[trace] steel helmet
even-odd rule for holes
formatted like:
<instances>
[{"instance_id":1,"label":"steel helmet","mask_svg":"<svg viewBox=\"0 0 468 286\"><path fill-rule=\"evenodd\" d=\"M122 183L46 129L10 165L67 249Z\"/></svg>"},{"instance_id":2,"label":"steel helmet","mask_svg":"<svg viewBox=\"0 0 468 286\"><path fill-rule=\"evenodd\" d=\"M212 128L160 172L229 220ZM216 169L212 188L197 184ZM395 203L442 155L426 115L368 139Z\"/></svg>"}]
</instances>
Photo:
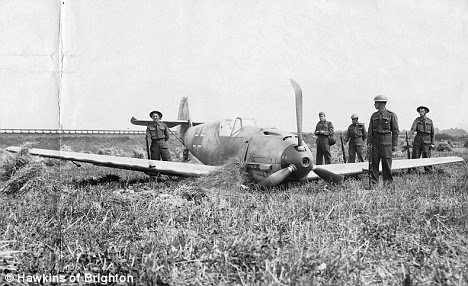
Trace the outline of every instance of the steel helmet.
<instances>
[{"instance_id":1,"label":"steel helmet","mask_svg":"<svg viewBox=\"0 0 468 286\"><path fill-rule=\"evenodd\" d=\"M355 119L356 117L356 119L360 117L356 114L352 114L354 115L351 115L351 119Z\"/></svg>"},{"instance_id":2,"label":"steel helmet","mask_svg":"<svg viewBox=\"0 0 468 286\"><path fill-rule=\"evenodd\" d=\"M386 97L383 95L377 95L374 99L375 102L386 102L388 101L387 97Z\"/></svg>"}]
</instances>

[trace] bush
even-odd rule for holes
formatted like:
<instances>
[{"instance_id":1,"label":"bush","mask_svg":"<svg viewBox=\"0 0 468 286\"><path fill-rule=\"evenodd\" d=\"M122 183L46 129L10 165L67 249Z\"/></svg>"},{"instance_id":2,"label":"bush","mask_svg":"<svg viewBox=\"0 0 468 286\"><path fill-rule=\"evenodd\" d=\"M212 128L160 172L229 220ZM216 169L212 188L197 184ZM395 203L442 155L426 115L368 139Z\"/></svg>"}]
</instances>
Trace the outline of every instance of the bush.
<instances>
[{"instance_id":1,"label":"bush","mask_svg":"<svg viewBox=\"0 0 468 286\"><path fill-rule=\"evenodd\" d=\"M112 147L108 148L103 148L98 150L97 153L97 154L102 155L119 156L122 157L127 157L127 153L124 151L120 149L120 150L115 149L117 148Z\"/></svg>"},{"instance_id":2,"label":"bush","mask_svg":"<svg viewBox=\"0 0 468 286\"><path fill-rule=\"evenodd\" d=\"M133 152L133 158L138 158L143 159L147 156L146 154L146 150L142 150L144 149L140 147L137 147L132 150Z\"/></svg>"},{"instance_id":3,"label":"bush","mask_svg":"<svg viewBox=\"0 0 468 286\"><path fill-rule=\"evenodd\" d=\"M439 143L436 148L437 151L452 151L452 148L448 142L444 141L443 141Z\"/></svg>"},{"instance_id":4,"label":"bush","mask_svg":"<svg viewBox=\"0 0 468 286\"><path fill-rule=\"evenodd\" d=\"M73 152L73 151L71 147L71 146L63 144L63 145L60 146L60 150L63 151L69 152Z\"/></svg>"},{"instance_id":5,"label":"bush","mask_svg":"<svg viewBox=\"0 0 468 286\"><path fill-rule=\"evenodd\" d=\"M447 134L436 134L435 136L435 140L439 141L448 140L452 140L452 141L456 139L452 136Z\"/></svg>"}]
</instances>

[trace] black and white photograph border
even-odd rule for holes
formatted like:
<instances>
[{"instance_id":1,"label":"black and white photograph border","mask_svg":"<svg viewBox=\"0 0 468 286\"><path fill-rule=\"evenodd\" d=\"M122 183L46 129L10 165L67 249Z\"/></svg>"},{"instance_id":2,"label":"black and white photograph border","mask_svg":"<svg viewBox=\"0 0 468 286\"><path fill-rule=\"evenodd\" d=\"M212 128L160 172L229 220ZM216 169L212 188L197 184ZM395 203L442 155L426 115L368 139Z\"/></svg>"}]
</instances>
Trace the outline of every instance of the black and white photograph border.
<instances>
[{"instance_id":1,"label":"black and white photograph border","mask_svg":"<svg viewBox=\"0 0 468 286\"><path fill-rule=\"evenodd\" d=\"M468 285L467 200L468 119L463 115L468 107L468 3L464 1L384 1L374 0L342 1L129 1L5 0L0 3L0 181L0 281L17 285L44 285L64 283L131 285L318 285L395 284Z\"/></svg>"}]
</instances>

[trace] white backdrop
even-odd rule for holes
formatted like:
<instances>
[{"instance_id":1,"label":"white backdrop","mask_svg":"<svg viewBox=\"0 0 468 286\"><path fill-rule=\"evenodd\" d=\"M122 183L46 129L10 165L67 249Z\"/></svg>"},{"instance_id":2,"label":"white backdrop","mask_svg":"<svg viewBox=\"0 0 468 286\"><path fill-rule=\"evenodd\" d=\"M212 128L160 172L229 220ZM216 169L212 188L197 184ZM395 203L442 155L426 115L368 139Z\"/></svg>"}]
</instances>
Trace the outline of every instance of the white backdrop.
<instances>
[{"instance_id":1,"label":"white backdrop","mask_svg":"<svg viewBox=\"0 0 468 286\"><path fill-rule=\"evenodd\" d=\"M180 98L188 95L191 114L194 120L203 121L240 116L256 117L258 125L275 126L284 130L295 130L293 90L288 78L295 79L304 89L304 131L312 131L318 119L318 112L324 110L337 129L348 128L351 113L360 113L360 121L368 123L370 115L374 110L372 98L378 94L385 94L389 99L388 108L398 114L401 129L409 129L414 118L418 116L415 110L420 104L431 108L429 115L440 129L455 127L468 129L468 85L468 3L462 0L400 1L345 0L313 1L308 0L286 1L215 1L49 0L0 0L0 128L55 128L59 126L69 129L140 129L128 123L131 116L147 120L149 111L157 109L164 113L164 119L175 119Z\"/></svg>"}]
</instances>

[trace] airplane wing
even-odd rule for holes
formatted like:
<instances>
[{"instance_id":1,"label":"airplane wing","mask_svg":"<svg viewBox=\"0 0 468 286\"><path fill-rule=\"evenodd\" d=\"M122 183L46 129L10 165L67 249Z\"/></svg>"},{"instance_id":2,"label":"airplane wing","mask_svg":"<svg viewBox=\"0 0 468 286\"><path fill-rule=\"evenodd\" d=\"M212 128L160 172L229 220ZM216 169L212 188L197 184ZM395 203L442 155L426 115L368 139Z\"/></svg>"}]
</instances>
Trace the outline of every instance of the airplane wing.
<instances>
[{"instance_id":1,"label":"airplane wing","mask_svg":"<svg viewBox=\"0 0 468 286\"><path fill-rule=\"evenodd\" d=\"M167 121L161 120L168 126L166 127L171 128L177 126L181 124L187 124L190 122L187 120L179 120ZM148 124L154 122L151 120L139 120L134 117L132 117L131 120L130 120L132 124L136 125L147 126ZM192 120L192 125L194 126L202 124L204 122L193 122Z\"/></svg>"},{"instance_id":2,"label":"airplane wing","mask_svg":"<svg viewBox=\"0 0 468 286\"><path fill-rule=\"evenodd\" d=\"M464 162L463 158L454 156L449 157L439 157L429 158L413 159L393 160L392 165L392 171L418 167L435 165L451 163L460 162ZM368 172L368 162L360 162L358 163L336 164L322 165L318 166L322 169L324 169L339 175L351 175L363 173ZM311 171L307 178L308 180L319 179L319 176L312 171ZM380 164L380 171L382 170Z\"/></svg>"},{"instance_id":3,"label":"airplane wing","mask_svg":"<svg viewBox=\"0 0 468 286\"><path fill-rule=\"evenodd\" d=\"M74 152L71 152L32 148L28 150L30 154L35 156L80 162L89 163L100 166L115 168L138 171L141 171L149 175L155 175L162 174L189 177L195 177L209 174L209 173L218 169L218 167L214 166L163 161L124 157L117 157L113 156ZM18 153L21 148L12 146L5 149L13 153Z\"/></svg>"}]
</instances>

